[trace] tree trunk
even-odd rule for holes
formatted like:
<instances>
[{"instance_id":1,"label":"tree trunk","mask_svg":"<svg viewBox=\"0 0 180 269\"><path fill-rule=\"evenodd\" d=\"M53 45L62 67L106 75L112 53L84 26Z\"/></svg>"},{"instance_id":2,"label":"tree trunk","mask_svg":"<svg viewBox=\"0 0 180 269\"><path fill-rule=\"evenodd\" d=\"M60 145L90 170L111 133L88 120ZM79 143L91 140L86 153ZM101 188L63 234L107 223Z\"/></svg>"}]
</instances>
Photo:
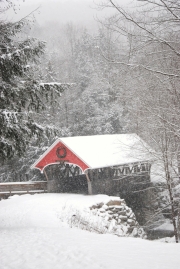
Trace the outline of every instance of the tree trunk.
<instances>
[{"instance_id":1,"label":"tree trunk","mask_svg":"<svg viewBox=\"0 0 180 269\"><path fill-rule=\"evenodd\" d=\"M178 231L176 223L175 211L174 204L174 199L172 189L172 180L170 176L169 167L167 160L166 158L165 168L166 174L166 178L167 184L169 195L171 207L171 211L172 221L174 230L175 240L177 244L179 241L178 235Z\"/></svg>"}]
</instances>

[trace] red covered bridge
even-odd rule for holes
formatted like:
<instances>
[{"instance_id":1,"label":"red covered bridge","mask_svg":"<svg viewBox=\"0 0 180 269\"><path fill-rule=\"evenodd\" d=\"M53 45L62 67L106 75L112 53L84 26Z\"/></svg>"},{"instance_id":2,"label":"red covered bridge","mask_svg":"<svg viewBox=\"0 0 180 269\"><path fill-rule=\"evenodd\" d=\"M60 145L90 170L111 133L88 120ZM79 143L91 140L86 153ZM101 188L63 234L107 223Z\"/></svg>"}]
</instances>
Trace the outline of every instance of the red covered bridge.
<instances>
[{"instance_id":1,"label":"red covered bridge","mask_svg":"<svg viewBox=\"0 0 180 269\"><path fill-rule=\"evenodd\" d=\"M58 138L31 167L39 169L43 173L45 174L47 180L49 180L48 176L46 172L46 167L50 165L58 164L68 170L70 164L74 167L79 167L83 174L85 174L88 182L88 190L89 194L92 194L92 190L91 181L93 177L97 177L97 173L101 173L102 178L108 175L111 179L117 179L124 176L150 171L150 165L152 158L152 151L148 145L138 136L135 134L119 134L115 135L104 135L88 136L70 137ZM63 172L65 176L67 173Z\"/></svg>"}]
</instances>

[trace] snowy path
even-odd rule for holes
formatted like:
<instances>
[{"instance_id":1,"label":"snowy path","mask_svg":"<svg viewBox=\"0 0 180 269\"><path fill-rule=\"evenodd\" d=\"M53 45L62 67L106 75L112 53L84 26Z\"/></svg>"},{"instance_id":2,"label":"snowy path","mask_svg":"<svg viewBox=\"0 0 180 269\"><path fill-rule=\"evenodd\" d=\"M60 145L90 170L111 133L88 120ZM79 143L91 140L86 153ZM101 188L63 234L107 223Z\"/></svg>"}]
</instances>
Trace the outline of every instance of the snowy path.
<instances>
[{"instance_id":1,"label":"snowy path","mask_svg":"<svg viewBox=\"0 0 180 269\"><path fill-rule=\"evenodd\" d=\"M28 195L14 197L8 200L0 201L0 236L1 240L0 249L0 269L64 269L68 268L79 269L117 269L152 269L175 269L180 267L180 244L168 244L133 238L121 238L111 235L100 235L81 230L74 228L70 228L64 223L62 223L58 217L64 204L72 204L80 209L93 203L108 198L105 196L91 196L91 197L79 195L57 194L41 194L32 196Z\"/></svg>"}]
</instances>

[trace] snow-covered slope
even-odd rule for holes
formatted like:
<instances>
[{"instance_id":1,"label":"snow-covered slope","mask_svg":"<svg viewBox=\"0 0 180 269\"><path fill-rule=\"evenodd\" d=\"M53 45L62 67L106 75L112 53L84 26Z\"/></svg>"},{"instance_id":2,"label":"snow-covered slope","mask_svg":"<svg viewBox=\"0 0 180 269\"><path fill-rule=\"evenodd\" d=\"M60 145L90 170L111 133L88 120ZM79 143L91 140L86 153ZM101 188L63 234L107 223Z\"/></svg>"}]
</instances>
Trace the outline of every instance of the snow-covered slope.
<instances>
[{"instance_id":1,"label":"snow-covered slope","mask_svg":"<svg viewBox=\"0 0 180 269\"><path fill-rule=\"evenodd\" d=\"M153 241L149 241L137 238L128 237L119 237L109 234L100 234L92 233L75 228L67 223L66 218L68 219L67 213L72 216L77 210L82 212L94 204L102 202L108 202L111 198L105 195L88 196L69 194L38 194L34 195L14 196L7 200L0 201L0 236L1 240L0 249L0 253L1 269L37 269L41 268L46 269L66 269L70 268L77 269L104 269L109 268L114 269L118 268L144 269L157 268L164 269L169 268L174 269L179 268L180 260L179 256L180 248L180 244L165 244L161 242Z\"/></svg>"}]
</instances>

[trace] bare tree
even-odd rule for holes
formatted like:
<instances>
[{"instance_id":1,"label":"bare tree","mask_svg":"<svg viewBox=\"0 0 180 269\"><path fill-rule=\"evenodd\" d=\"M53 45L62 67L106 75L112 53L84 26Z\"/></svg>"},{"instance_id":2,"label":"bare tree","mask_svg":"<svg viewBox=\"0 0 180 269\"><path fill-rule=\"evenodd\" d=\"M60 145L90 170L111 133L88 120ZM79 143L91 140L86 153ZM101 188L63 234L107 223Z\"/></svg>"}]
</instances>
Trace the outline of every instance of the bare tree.
<instances>
[{"instance_id":1,"label":"bare tree","mask_svg":"<svg viewBox=\"0 0 180 269\"><path fill-rule=\"evenodd\" d=\"M115 33L124 37L129 51L125 59L120 61L115 58L111 58L105 56L108 61L117 65L128 67L127 71L130 77L129 88L127 84L126 92L123 96L131 106L128 106L131 122L135 122L128 129L135 130L142 136L156 149L164 167L165 177L169 194L171 209L172 219L176 241L178 243L178 236L176 220L176 214L174 188L179 177L179 159L180 153L179 146L180 130L179 132L180 116L180 109L179 96L180 92L179 85L180 80L179 69L180 46L179 45L180 11L180 3L176 0L139 0L133 2L136 3L136 12L122 8L118 2L114 0L108 0L100 6L106 8L113 8L115 13L112 17L105 21L105 25Z\"/></svg>"}]
</instances>

